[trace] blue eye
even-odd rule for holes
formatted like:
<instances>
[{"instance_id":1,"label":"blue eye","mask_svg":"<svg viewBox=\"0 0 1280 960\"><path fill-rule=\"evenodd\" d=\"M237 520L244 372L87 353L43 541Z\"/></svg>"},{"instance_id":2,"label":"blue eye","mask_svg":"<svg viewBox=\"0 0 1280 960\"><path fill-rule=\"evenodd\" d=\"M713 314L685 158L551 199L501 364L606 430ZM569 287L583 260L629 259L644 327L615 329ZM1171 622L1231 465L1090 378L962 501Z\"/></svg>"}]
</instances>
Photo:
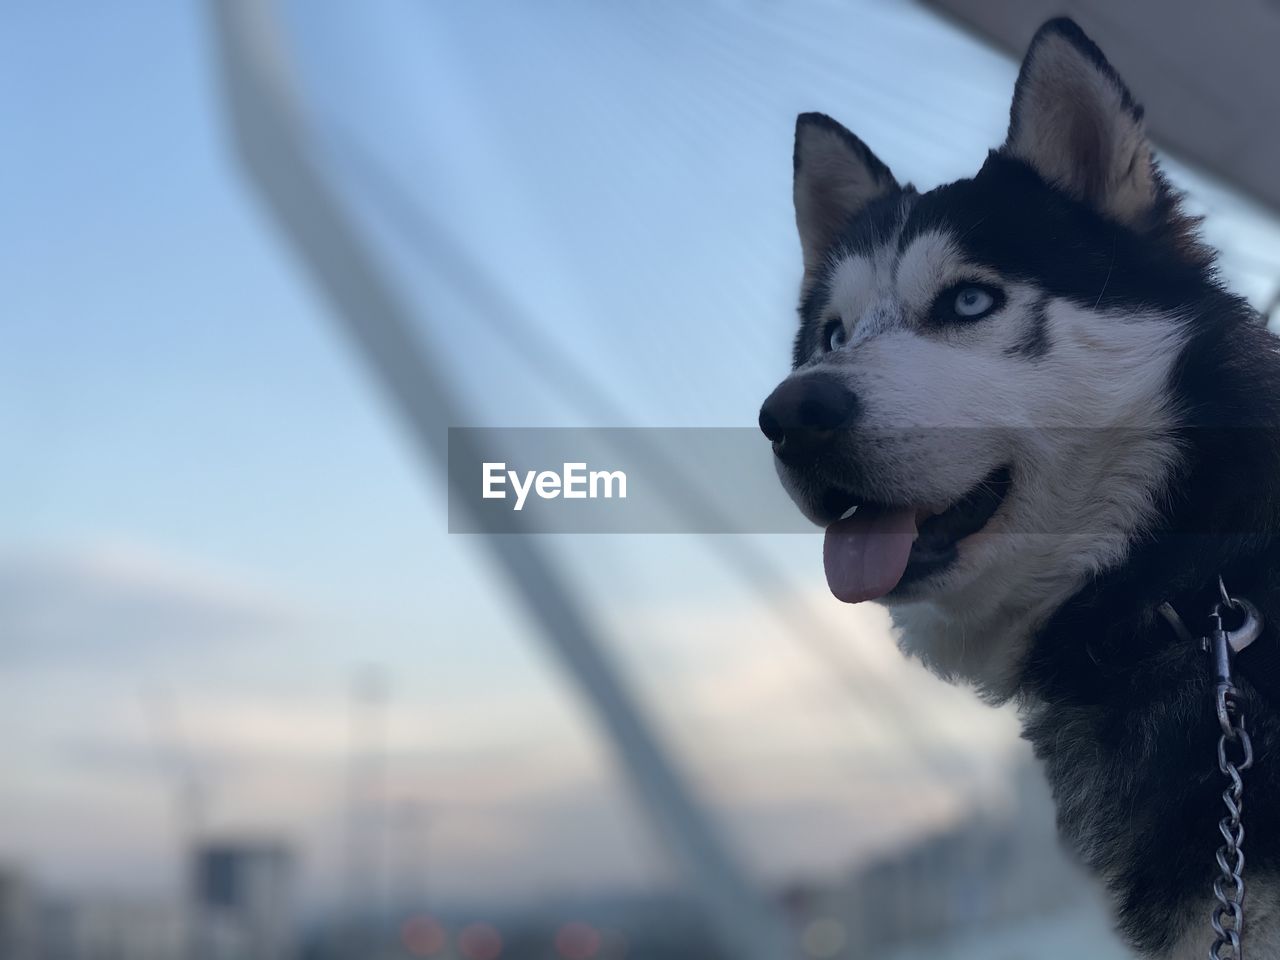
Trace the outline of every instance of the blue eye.
<instances>
[{"instance_id":1,"label":"blue eye","mask_svg":"<svg viewBox=\"0 0 1280 960\"><path fill-rule=\"evenodd\" d=\"M843 322L837 318L828 323L825 333L826 343L826 350L829 352L838 350L844 346L847 342L847 334Z\"/></svg>"},{"instance_id":2,"label":"blue eye","mask_svg":"<svg viewBox=\"0 0 1280 960\"><path fill-rule=\"evenodd\" d=\"M953 306L954 313L960 317L970 319L979 317L990 311L995 304L995 299L991 293L980 287L965 287L958 292L955 298Z\"/></svg>"}]
</instances>

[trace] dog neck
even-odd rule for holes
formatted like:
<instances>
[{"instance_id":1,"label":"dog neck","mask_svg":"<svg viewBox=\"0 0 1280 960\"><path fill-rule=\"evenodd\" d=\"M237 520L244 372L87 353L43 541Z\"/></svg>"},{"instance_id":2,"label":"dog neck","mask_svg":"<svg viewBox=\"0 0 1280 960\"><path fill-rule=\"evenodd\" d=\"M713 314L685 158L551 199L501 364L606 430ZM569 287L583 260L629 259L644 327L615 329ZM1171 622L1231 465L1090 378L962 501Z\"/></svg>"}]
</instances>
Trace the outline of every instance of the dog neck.
<instances>
[{"instance_id":1,"label":"dog neck","mask_svg":"<svg viewBox=\"0 0 1280 960\"><path fill-rule=\"evenodd\" d=\"M1153 956L1170 956L1207 921L1222 786L1217 766L1213 666L1197 642L1180 637L1155 610L1166 599L1177 608L1194 634L1202 633L1218 593L1216 575L1174 586L1172 594L1130 568L1090 585L1052 617L1037 634L1022 672L1019 696L1025 736L1042 762L1054 795L1060 831L1082 861L1103 879L1115 896L1118 922L1137 946ZM1236 659L1235 673L1259 762L1247 775L1247 811L1273 810L1280 797L1280 611L1273 600L1279 586L1280 546L1271 541L1222 569L1231 590L1258 603L1265 619L1264 633ZM1254 878L1280 874L1280 836L1261 829L1249 832L1249 871ZM1192 543L1151 545L1165 550L1194 550Z\"/></svg>"},{"instance_id":2,"label":"dog neck","mask_svg":"<svg viewBox=\"0 0 1280 960\"><path fill-rule=\"evenodd\" d=\"M1207 425L1186 431L1187 458L1159 527L1134 543L1121 563L1088 581L1032 630L1018 673L1015 696L1022 709L1023 733L1046 768L1063 837L1114 893L1118 923L1144 955L1179 958L1187 944L1201 942L1207 929L1221 806L1212 664L1197 642L1178 635L1157 611L1161 603L1171 603L1196 637L1206 632L1221 576L1232 594L1252 600L1264 618L1263 633L1237 657L1233 669L1259 762L1246 775L1246 816L1251 898L1256 904L1279 902L1280 836L1256 818L1280 805L1280 537L1280 496L1275 491L1280 464L1276 408L1280 398L1280 366L1273 341L1259 325L1234 329L1235 342L1193 345L1180 372L1180 390ZM1280 915L1274 912L1250 917L1250 936L1258 946L1280 943Z\"/></svg>"},{"instance_id":3,"label":"dog neck","mask_svg":"<svg viewBox=\"0 0 1280 960\"><path fill-rule=\"evenodd\" d=\"M1280 591L1280 384L1280 358L1275 337L1241 304L1227 297L1218 303L1219 321L1192 321L1190 338L1173 373L1169 392L1178 398L1180 423L1175 427L1181 460L1163 486L1160 514L1133 537L1120 560L1078 583L1078 588L1035 625L1025 641L1016 684L1016 696L1051 702L1082 702L1109 694L1110 677L1122 684L1127 672L1150 658L1167 654L1179 639L1156 612L1161 603L1170 603L1194 632L1201 632L1218 596L1220 575L1232 593L1253 600L1267 620L1258 649L1241 658L1241 668L1280 706L1280 672L1257 668L1276 648L1280 614L1274 599Z\"/></svg>"}]
</instances>

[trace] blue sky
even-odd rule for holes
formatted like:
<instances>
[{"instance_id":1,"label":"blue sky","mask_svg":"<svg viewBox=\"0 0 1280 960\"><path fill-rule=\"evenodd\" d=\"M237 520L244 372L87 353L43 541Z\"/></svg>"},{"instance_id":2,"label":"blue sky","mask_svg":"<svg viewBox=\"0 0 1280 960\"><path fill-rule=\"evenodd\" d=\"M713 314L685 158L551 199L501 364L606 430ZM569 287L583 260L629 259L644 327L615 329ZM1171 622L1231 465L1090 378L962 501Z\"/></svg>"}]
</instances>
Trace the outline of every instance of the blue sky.
<instances>
[{"instance_id":1,"label":"blue sky","mask_svg":"<svg viewBox=\"0 0 1280 960\"><path fill-rule=\"evenodd\" d=\"M396 790L438 810L441 854L462 893L654 880L665 870L569 691L488 573L476 543L446 535L440 485L420 465L236 169L224 131L205 14L199 5L151 0L124 7L56 1L8 9L0 40L0 110L13 148L0 151L0 291L0 439L12 457L0 480L0 612L11 642L0 677L17 772L1 793L0 856L18 857L55 883L88 886L135 862L140 883L167 875L166 803L138 691L164 688L180 706L190 747L213 785L212 828L295 831L313 861L311 896L323 897L341 791L345 694L352 665L380 661L392 674ZM602 380L635 425L745 425L787 365L798 258L790 211L790 133L795 112L822 109L849 123L903 177L925 187L972 172L1002 135L1016 65L910 4L743 7L674 4L293 4L286 6L288 32L322 144L353 138L379 159L546 340ZM553 543L701 783L734 782L737 807L716 795L742 836L785 838L744 842L758 870L832 869L871 843L859 825L877 801L854 771L861 757L884 746L816 663L796 651L700 543L656 536ZM376 243L422 310L422 333L444 356L479 425L600 423L521 359L446 276L393 235L335 150L329 157ZM1261 303L1275 288L1257 250L1276 250L1280 228L1228 192L1176 168L1225 251L1227 277ZM927 689L979 772L1010 748L1011 728L892 659L881 623L866 623L868 649L851 652L907 689ZM821 584L813 537L765 541L802 590ZM943 818L973 799L963 783L918 817ZM921 774L886 768L886 797ZM595 844L615 843L607 870L594 860ZM840 612L815 591L813 604L835 624Z\"/></svg>"},{"instance_id":2,"label":"blue sky","mask_svg":"<svg viewBox=\"0 0 1280 960\"><path fill-rule=\"evenodd\" d=\"M24 149L5 151L3 171L10 199L3 248L10 322L3 361L5 426L29 452L20 471L6 471L6 533L17 540L60 541L124 533L181 549L196 542L211 560L244 561L247 547L269 569L296 566L299 540L312 536L316 545L349 525L339 538L358 548L361 517L332 510L357 478L365 506L409 517L424 514L421 484L409 471L397 439L338 343L315 318L315 302L236 178L223 141L200 7L157 3L135 6L133 17L84 5L27 7L23 29L6 29L4 115L16 119ZM271 523L243 522L273 514Z\"/></svg>"}]
</instances>

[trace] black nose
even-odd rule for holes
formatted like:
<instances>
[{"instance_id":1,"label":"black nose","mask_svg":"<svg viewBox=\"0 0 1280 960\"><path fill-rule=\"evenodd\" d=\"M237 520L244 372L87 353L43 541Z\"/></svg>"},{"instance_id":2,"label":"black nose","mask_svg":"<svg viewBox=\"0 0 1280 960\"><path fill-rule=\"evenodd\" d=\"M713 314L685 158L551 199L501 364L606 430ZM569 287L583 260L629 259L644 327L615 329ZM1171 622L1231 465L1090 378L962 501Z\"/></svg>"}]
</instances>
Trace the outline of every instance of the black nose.
<instances>
[{"instance_id":1,"label":"black nose","mask_svg":"<svg viewBox=\"0 0 1280 960\"><path fill-rule=\"evenodd\" d=\"M786 464L793 466L811 462L828 443L837 429L851 421L857 409L857 397L840 382L829 376L811 374L784 380L765 401L759 414L759 425L765 436L772 442L775 455Z\"/></svg>"}]
</instances>

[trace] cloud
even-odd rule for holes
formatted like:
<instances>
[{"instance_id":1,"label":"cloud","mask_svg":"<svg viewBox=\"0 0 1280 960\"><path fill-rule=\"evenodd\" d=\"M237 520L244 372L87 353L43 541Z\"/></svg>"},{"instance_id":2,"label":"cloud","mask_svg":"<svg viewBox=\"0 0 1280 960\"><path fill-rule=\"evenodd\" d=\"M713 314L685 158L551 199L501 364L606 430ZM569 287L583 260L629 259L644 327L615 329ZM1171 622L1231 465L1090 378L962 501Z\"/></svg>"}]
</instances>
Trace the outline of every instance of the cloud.
<instances>
[{"instance_id":1,"label":"cloud","mask_svg":"<svg viewBox=\"0 0 1280 960\"><path fill-rule=\"evenodd\" d=\"M299 619L281 601L220 574L153 551L119 547L46 553L4 555L0 561L0 662L34 665L74 661L77 666L109 667L126 661L135 667L138 656L174 648L185 649L204 643L246 640L287 629Z\"/></svg>"},{"instance_id":2,"label":"cloud","mask_svg":"<svg viewBox=\"0 0 1280 960\"><path fill-rule=\"evenodd\" d=\"M798 638L794 624L770 614L773 607L751 599L654 610L632 625L648 656L634 664L648 696L704 793L726 817L736 840L759 870L770 875L837 869L902 841L903 837L954 822L978 805L1009 802L1011 789L1006 768L1027 755L1013 711L986 706L970 691L941 681L898 651L886 613L872 604L849 607L816 590L787 598L787 604L806 607L805 628L823 635ZM820 639L828 655L816 656L811 641Z\"/></svg>"},{"instance_id":3,"label":"cloud","mask_svg":"<svg viewBox=\"0 0 1280 960\"><path fill-rule=\"evenodd\" d=\"M52 856L70 876L83 850L79 834L54 844L55 820L79 817L113 842L96 853L104 864L118 856L117 841L126 836L154 857L157 821L130 811L158 803L171 790L158 753L179 748L206 788L211 828L290 835L308 855L308 896L323 895L338 871L350 721L340 632L317 629L317 618L219 572L137 549L0 557L0 658L43 672L34 684L12 669L6 696L26 724L15 745L23 761L8 800L27 811L23 829L0 831L0 842L39 861ZM1012 718L929 676L898 653L881 613L802 595L857 684L833 675L757 597L725 597L648 607L616 633L617 651L674 754L753 870L772 879L839 870L906 835L956 819L978 798L973 784L991 780L1017 739ZM432 871L443 894L473 896L648 883L667 874L666 855L573 687L523 674L519 685L483 683L486 674L417 643L386 665L396 671L388 711L385 795L393 804L412 797L429 812ZM139 686L148 675L159 676L179 700L173 746L146 721ZM934 769L907 731L910 722L955 759L951 769ZM272 638L269 657L242 658L236 650L265 651L262 638ZM198 670L189 669L193 645L207 649ZM24 842L27 834L59 849Z\"/></svg>"}]
</instances>

